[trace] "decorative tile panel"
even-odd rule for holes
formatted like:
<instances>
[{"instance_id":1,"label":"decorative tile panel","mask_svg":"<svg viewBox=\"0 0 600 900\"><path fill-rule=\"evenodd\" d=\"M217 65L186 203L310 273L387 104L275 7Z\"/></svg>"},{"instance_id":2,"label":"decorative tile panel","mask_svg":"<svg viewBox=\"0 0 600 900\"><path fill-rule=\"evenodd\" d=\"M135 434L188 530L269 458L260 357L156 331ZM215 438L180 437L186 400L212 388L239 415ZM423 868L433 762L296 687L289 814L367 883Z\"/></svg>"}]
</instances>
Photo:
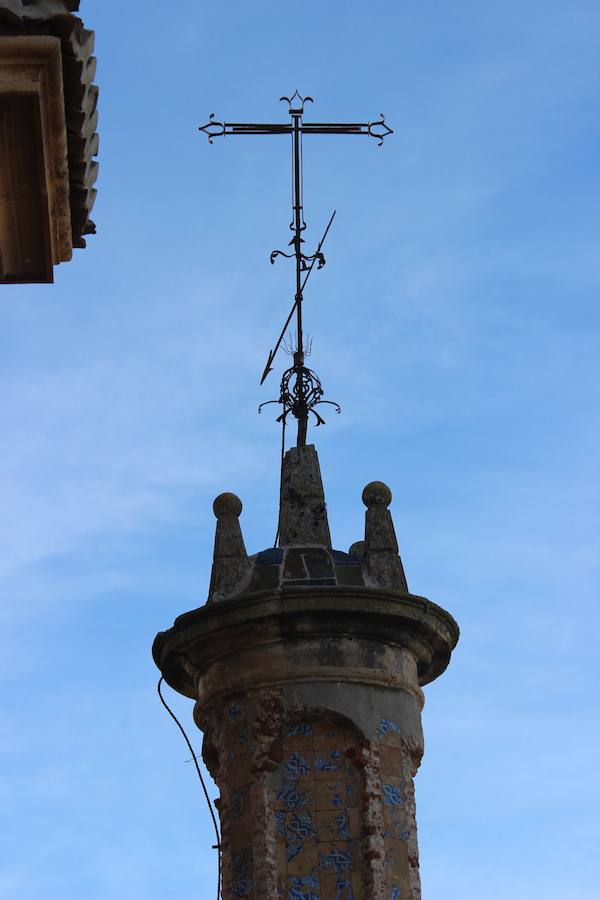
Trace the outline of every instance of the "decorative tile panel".
<instances>
[{"instance_id":1,"label":"decorative tile panel","mask_svg":"<svg viewBox=\"0 0 600 900\"><path fill-rule=\"evenodd\" d=\"M389 719L381 719L377 735L379 739L381 791L383 811L385 849L386 897L390 900L407 900L412 896L409 851L409 840L414 837L414 816L407 799L412 796L412 779L407 766L406 752L402 743L402 729L399 723Z\"/></svg>"},{"instance_id":2,"label":"decorative tile panel","mask_svg":"<svg viewBox=\"0 0 600 900\"><path fill-rule=\"evenodd\" d=\"M363 792L361 774L346 753L356 745L356 738L348 729L328 722L302 721L285 726L283 734L281 762L274 776L275 792L275 825L278 863L285 865L285 872L280 872L279 893L281 900L364 900L362 871L361 828L359 809Z\"/></svg>"},{"instance_id":3,"label":"decorative tile panel","mask_svg":"<svg viewBox=\"0 0 600 900\"><path fill-rule=\"evenodd\" d=\"M254 900L255 894L253 871L253 818L251 806L251 794L252 780L249 733L245 708L236 703L232 703L225 709L224 724L224 732L226 752L225 766L228 801L228 821L227 825L230 860L231 896L247 900Z\"/></svg>"}]
</instances>

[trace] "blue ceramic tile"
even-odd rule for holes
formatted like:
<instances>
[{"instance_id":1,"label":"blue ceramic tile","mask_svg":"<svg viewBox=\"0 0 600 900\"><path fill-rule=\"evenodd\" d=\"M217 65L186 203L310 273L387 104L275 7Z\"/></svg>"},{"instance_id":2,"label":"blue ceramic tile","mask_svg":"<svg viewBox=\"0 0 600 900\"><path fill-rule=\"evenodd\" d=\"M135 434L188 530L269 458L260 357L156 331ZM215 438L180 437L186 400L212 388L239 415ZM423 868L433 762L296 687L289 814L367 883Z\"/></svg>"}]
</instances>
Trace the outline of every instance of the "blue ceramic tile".
<instances>
[{"instance_id":1,"label":"blue ceramic tile","mask_svg":"<svg viewBox=\"0 0 600 900\"><path fill-rule=\"evenodd\" d=\"M402 731L399 724L389 719L381 719L379 727L379 735L378 733L379 740L383 740L388 732L393 732L401 735Z\"/></svg>"},{"instance_id":2,"label":"blue ceramic tile","mask_svg":"<svg viewBox=\"0 0 600 900\"><path fill-rule=\"evenodd\" d=\"M291 779L297 779L311 773L311 767L307 760L298 752L294 752L287 760L284 765L286 772L286 778Z\"/></svg>"},{"instance_id":3,"label":"blue ceramic tile","mask_svg":"<svg viewBox=\"0 0 600 900\"><path fill-rule=\"evenodd\" d=\"M315 770L327 772L337 772L343 765L345 757L339 750L334 750L329 755L323 754L318 754L315 758Z\"/></svg>"},{"instance_id":4,"label":"blue ceramic tile","mask_svg":"<svg viewBox=\"0 0 600 900\"><path fill-rule=\"evenodd\" d=\"M405 822L401 819L394 819L392 822L392 826L391 830L384 830L384 837L390 837L406 841L410 835L410 830L406 827Z\"/></svg>"},{"instance_id":5,"label":"blue ceramic tile","mask_svg":"<svg viewBox=\"0 0 600 900\"><path fill-rule=\"evenodd\" d=\"M303 877L291 877L288 881L288 900L320 900L319 880L315 877L311 875Z\"/></svg>"},{"instance_id":6,"label":"blue ceramic tile","mask_svg":"<svg viewBox=\"0 0 600 900\"><path fill-rule=\"evenodd\" d=\"M351 878L337 878L336 883L336 891L335 900L354 900L354 897Z\"/></svg>"},{"instance_id":7,"label":"blue ceramic tile","mask_svg":"<svg viewBox=\"0 0 600 900\"><path fill-rule=\"evenodd\" d=\"M320 868L325 871L330 869L337 873L341 873L352 868L352 849L342 850L338 848L333 848L326 854L320 854L319 863Z\"/></svg>"},{"instance_id":8,"label":"blue ceramic tile","mask_svg":"<svg viewBox=\"0 0 600 900\"><path fill-rule=\"evenodd\" d=\"M243 897L247 896L252 892L254 887L252 879L252 857L250 848L245 848L232 851L232 893L234 897Z\"/></svg>"},{"instance_id":9,"label":"blue ceramic tile","mask_svg":"<svg viewBox=\"0 0 600 900\"><path fill-rule=\"evenodd\" d=\"M297 857L305 848L305 844L316 846L318 842L318 838L311 815L307 811L286 816L284 821L287 861L289 862Z\"/></svg>"},{"instance_id":10,"label":"blue ceramic tile","mask_svg":"<svg viewBox=\"0 0 600 900\"><path fill-rule=\"evenodd\" d=\"M382 784L383 792L383 800L386 805L399 805L403 803L403 800L400 787L389 784Z\"/></svg>"},{"instance_id":11,"label":"blue ceramic tile","mask_svg":"<svg viewBox=\"0 0 600 900\"><path fill-rule=\"evenodd\" d=\"M312 725L308 723L300 723L290 726L286 736L291 737L299 735L305 735L312 734L313 730Z\"/></svg>"},{"instance_id":12,"label":"blue ceramic tile","mask_svg":"<svg viewBox=\"0 0 600 900\"><path fill-rule=\"evenodd\" d=\"M278 792L277 799L283 802L288 809L292 811L308 805L309 801L309 793L298 790L298 782L286 781L282 789Z\"/></svg>"},{"instance_id":13,"label":"blue ceramic tile","mask_svg":"<svg viewBox=\"0 0 600 900\"><path fill-rule=\"evenodd\" d=\"M275 813L275 817L276 833L278 836L285 837L285 812L281 810L277 810Z\"/></svg>"},{"instance_id":14,"label":"blue ceramic tile","mask_svg":"<svg viewBox=\"0 0 600 900\"><path fill-rule=\"evenodd\" d=\"M338 838L340 840L350 840L352 836L350 832L349 818L349 814L347 810L344 810L335 816L335 820Z\"/></svg>"},{"instance_id":15,"label":"blue ceramic tile","mask_svg":"<svg viewBox=\"0 0 600 900\"><path fill-rule=\"evenodd\" d=\"M249 792L247 787L237 790L232 790L231 795L231 802L232 818L237 819L241 817L244 811Z\"/></svg>"},{"instance_id":16,"label":"blue ceramic tile","mask_svg":"<svg viewBox=\"0 0 600 900\"><path fill-rule=\"evenodd\" d=\"M297 813L290 817L286 823L286 836L294 836L297 840L302 841L311 839L318 840L317 835L311 815L307 812Z\"/></svg>"}]
</instances>

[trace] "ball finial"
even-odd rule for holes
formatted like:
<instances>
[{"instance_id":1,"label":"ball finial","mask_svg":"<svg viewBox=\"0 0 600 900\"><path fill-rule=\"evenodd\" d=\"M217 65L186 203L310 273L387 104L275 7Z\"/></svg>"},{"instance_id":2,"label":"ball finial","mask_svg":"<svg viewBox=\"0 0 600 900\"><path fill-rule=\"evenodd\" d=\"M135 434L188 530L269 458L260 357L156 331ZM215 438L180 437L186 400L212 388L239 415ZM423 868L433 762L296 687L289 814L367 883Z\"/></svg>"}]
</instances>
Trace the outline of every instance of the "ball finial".
<instances>
[{"instance_id":1,"label":"ball finial","mask_svg":"<svg viewBox=\"0 0 600 900\"><path fill-rule=\"evenodd\" d=\"M389 508L392 498L392 494L390 488L382 482L378 481L373 481L364 488L362 495L363 502L368 509L377 505L382 505Z\"/></svg>"},{"instance_id":2,"label":"ball finial","mask_svg":"<svg viewBox=\"0 0 600 900\"><path fill-rule=\"evenodd\" d=\"M218 519L226 515L232 515L238 518L242 510L242 502L234 493L226 492L219 495L214 501L213 506L213 510L216 517Z\"/></svg>"}]
</instances>

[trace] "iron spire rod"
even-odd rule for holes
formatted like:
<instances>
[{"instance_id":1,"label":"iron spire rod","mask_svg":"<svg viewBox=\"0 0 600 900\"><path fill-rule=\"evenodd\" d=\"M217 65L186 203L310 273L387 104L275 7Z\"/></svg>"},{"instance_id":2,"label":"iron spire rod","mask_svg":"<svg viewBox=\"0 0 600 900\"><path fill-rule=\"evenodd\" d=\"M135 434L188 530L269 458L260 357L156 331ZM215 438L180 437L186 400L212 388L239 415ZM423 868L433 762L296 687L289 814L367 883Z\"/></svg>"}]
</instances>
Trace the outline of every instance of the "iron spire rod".
<instances>
[{"instance_id":1,"label":"iron spire rod","mask_svg":"<svg viewBox=\"0 0 600 900\"><path fill-rule=\"evenodd\" d=\"M305 388L302 372L304 365L304 348L302 310L303 297L302 292L302 273L303 257L301 245L302 239L301 235L305 225L303 221L302 176L302 134L301 129L302 113L294 111L292 115L293 123L293 173L294 239L296 279L297 344L294 356L294 367L296 371L296 386L298 433L297 446L304 446L306 442L308 419L308 412Z\"/></svg>"},{"instance_id":2,"label":"iron spire rod","mask_svg":"<svg viewBox=\"0 0 600 900\"><path fill-rule=\"evenodd\" d=\"M262 385L272 369L271 365L280 347L291 320L296 310L297 300L296 298L277 341L274 347L269 353L268 359L261 377L260 384ZM303 293L311 273L313 270L325 241L336 214L336 210L334 210L317 248L317 252L312 260L301 286L301 295Z\"/></svg>"}]
</instances>

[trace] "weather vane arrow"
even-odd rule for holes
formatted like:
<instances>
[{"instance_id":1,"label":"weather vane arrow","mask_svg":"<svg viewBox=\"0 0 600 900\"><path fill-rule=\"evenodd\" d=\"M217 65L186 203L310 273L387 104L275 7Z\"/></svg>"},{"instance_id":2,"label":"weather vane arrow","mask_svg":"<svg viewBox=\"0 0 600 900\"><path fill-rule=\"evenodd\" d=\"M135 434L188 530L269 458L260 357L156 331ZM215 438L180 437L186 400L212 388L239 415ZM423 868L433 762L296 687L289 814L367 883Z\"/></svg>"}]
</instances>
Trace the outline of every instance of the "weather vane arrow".
<instances>
[{"instance_id":1,"label":"weather vane arrow","mask_svg":"<svg viewBox=\"0 0 600 900\"><path fill-rule=\"evenodd\" d=\"M305 230L303 197L302 138L306 134L347 135L362 135L376 139L380 146L393 131L386 123L383 114L376 121L357 123L317 123L304 121L305 103L314 103L311 96L302 97L296 90L291 97L281 97L288 105L290 121L285 123L247 123L217 122L211 113L208 122L198 129L207 135L211 144L215 138L237 135L290 135L292 139L292 219L290 226L293 235L288 245L292 251L273 250L269 259L273 264L279 256L295 259L295 292L293 305L274 348L270 352L260 381L261 385L272 370L272 365L294 315L296 316L296 344L291 346L293 364L282 376L279 399L261 404L259 411L270 402L282 405L282 412L278 419L284 428L290 412L298 421L297 446L305 446L309 416L313 416L317 426L325 422L315 407L324 404L332 405L339 413L340 405L324 399L321 383L316 374L305 366L305 358L311 350L304 342L303 327L303 292L315 265L320 269L326 264L322 249L335 215L334 211L314 254L304 254L302 234Z\"/></svg>"}]
</instances>

